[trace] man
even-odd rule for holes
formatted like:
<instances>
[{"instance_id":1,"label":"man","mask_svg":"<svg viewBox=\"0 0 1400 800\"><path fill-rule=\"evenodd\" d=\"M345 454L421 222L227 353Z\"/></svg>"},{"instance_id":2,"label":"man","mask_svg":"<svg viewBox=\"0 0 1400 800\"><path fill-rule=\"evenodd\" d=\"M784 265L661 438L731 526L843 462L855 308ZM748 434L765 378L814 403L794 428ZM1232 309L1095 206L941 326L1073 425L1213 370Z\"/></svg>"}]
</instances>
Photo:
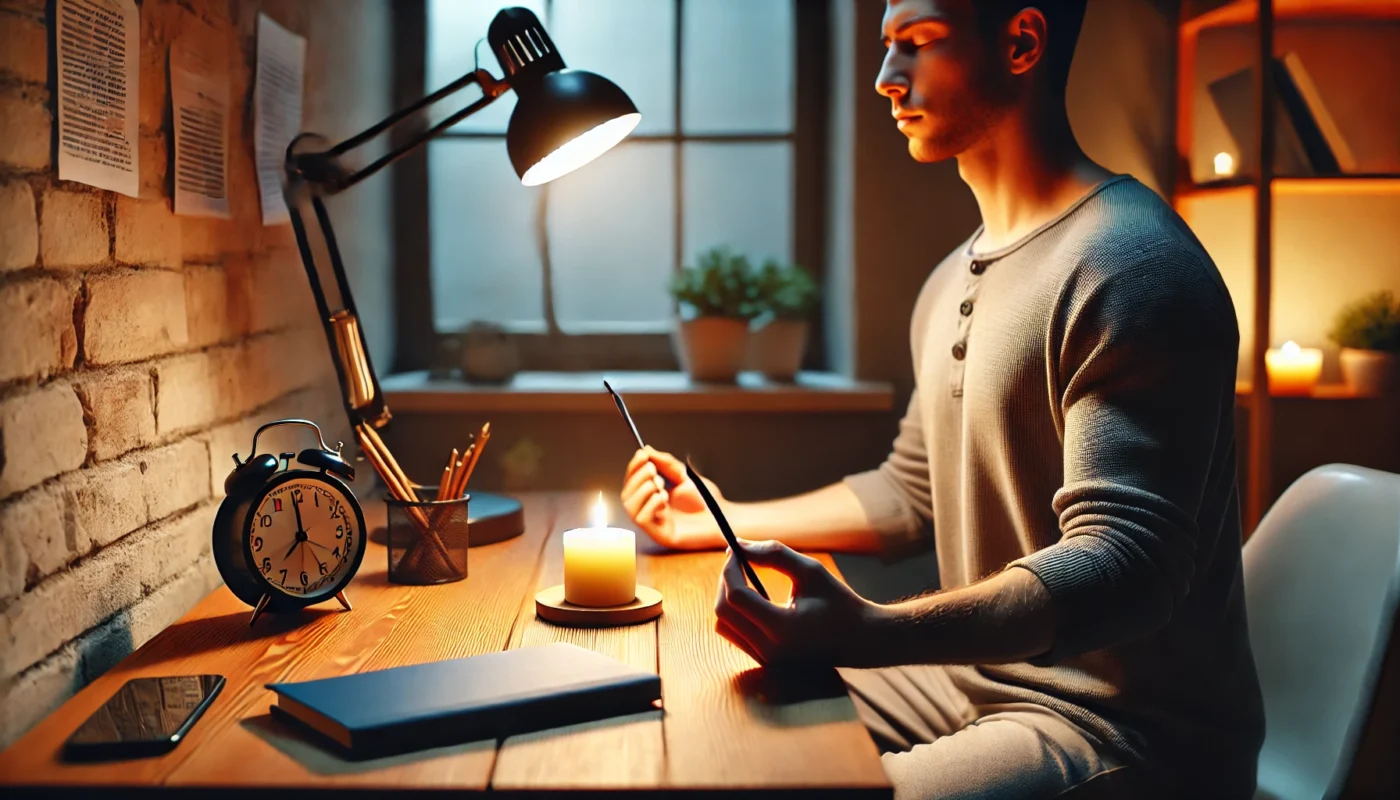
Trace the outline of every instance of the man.
<instances>
[{"instance_id":1,"label":"man","mask_svg":"<svg viewBox=\"0 0 1400 800\"><path fill-rule=\"evenodd\" d=\"M801 497L725 507L742 536L771 540L743 545L751 560L792 575L795 599L784 607L765 602L749 587L730 556L716 608L718 631L763 664L835 664L842 671L900 797L1051 796L1116 766L1127 766L1139 784L1176 796L1251 796L1264 719L1243 609L1233 410L1238 333L1231 300L1212 262L1179 217L1148 188L1094 164L1076 144L1067 116L1064 91L1085 0L890 0L882 25L888 50L877 83L918 162L955 158L980 207L984 226L933 270L917 302L911 327L916 388L889 457L881 467ZM677 549L723 546L696 492L673 457L647 449L630 463L622 497L630 514L654 538ZM798 549L900 554L935 544L943 591L889 606L865 602ZM676 485L668 494L655 479L658 472Z\"/></svg>"}]
</instances>

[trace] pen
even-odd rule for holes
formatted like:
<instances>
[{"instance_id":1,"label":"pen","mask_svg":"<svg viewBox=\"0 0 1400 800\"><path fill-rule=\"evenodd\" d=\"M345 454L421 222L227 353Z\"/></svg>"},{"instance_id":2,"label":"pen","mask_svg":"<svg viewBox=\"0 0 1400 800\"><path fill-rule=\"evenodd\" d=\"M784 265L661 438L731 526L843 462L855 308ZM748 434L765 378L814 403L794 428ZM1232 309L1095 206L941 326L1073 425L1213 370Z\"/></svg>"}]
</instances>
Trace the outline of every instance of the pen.
<instances>
[{"instance_id":1,"label":"pen","mask_svg":"<svg viewBox=\"0 0 1400 800\"><path fill-rule=\"evenodd\" d=\"M766 600L771 599L748 561L720 507L706 485L690 464L687 458L686 465L687 475L697 488L717 523L734 557L739 563L744 573L757 593Z\"/></svg>"},{"instance_id":2,"label":"pen","mask_svg":"<svg viewBox=\"0 0 1400 800\"><path fill-rule=\"evenodd\" d=\"M639 450L645 449L645 445L633 420L622 398L610 385L606 379L603 384L613 400L620 414L628 426L635 440ZM658 473L656 482L659 489L668 492L674 486Z\"/></svg>"}]
</instances>

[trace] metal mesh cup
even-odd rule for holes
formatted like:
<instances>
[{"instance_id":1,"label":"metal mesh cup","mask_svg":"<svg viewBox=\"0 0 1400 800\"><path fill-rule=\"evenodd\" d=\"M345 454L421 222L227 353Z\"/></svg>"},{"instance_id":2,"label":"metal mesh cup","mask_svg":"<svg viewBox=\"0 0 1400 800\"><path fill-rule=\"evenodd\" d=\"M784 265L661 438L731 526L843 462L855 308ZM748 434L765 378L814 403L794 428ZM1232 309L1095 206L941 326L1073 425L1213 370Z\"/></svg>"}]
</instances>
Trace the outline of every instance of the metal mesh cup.
<instances>
[{"instance_id":1,"label":"metal mesh cup","mask_svg":"<svg viewBox=\"0 0 1400 800\"><path fill-rule=\"evenodd\" d=\"M469 542L468 507L469 495L456 500L412 502L385 499L387 511L388 579L393 583L421 585L447 583L466 578Z\"/></svg>"}]
</instances>

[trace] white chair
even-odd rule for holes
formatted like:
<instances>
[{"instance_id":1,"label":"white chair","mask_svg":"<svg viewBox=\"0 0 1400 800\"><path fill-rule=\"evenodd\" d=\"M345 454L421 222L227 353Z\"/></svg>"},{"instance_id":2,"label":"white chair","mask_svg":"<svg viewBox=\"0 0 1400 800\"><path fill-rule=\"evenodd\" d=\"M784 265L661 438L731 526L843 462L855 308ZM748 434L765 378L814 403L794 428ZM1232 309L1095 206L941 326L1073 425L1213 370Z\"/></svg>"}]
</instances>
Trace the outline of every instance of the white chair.
<instances>
[{"instance_id":1,"label":"white chair","mask_svg":"<svg viewBox=\"0 0 1400 800\"><path fill-rule=\"evenodd\" d=\"M1243 550L1243 568L1250 637L1264 699L1267 732L1258 768L1259 796L1287 800L1337 796L1346 782L1361 731L1370 709L1383 656L1389 642L1400 592L1400 475L1346 465L1326 465L1310 471L1292 484L1265 516Z\"/></svg>"}]
</instances>

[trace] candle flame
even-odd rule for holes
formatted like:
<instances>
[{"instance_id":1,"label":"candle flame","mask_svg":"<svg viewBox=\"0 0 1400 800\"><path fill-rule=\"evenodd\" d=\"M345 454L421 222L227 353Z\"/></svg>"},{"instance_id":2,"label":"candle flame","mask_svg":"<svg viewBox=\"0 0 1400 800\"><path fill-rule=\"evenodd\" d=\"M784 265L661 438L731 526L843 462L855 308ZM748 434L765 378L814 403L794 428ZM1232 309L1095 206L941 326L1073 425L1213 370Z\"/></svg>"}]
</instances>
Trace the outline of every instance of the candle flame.
<instances>
[{"instance_id":1,"label":"candle flame","mask_svg":"<svg viewBox=\"0 0 1400 800\"><path fill-rule=\"evenodd\" d=\"M1217 176L1231 176L1235 173L1234 161L1233 157L1227 152L1220 152L1214 158L1214 169Z\"/></svg>"},{"instance_id":2,"label":"candle flame","mask_svg":"<svg viewBox=\"0 0 1400 800\"><path fill-rule=\"evenodd\" d=\"M1284 356L1292 358L1297 357L1301 355L1301 348L1296 342L1289 340L1282 346L1281 351Z\"/></svg>"},{"instance_id":3,"label":"candle flame","mask_svg":"<svg viewBox=\"0 0 1400 800\"><path fill-rule=\"evenodd\" d=\"M597 528L603 528L607 527L607 508L604 502L601 490L598 494L597 500L592 510L590 521L590 527Z\"/></svg>"}]
</instances>

